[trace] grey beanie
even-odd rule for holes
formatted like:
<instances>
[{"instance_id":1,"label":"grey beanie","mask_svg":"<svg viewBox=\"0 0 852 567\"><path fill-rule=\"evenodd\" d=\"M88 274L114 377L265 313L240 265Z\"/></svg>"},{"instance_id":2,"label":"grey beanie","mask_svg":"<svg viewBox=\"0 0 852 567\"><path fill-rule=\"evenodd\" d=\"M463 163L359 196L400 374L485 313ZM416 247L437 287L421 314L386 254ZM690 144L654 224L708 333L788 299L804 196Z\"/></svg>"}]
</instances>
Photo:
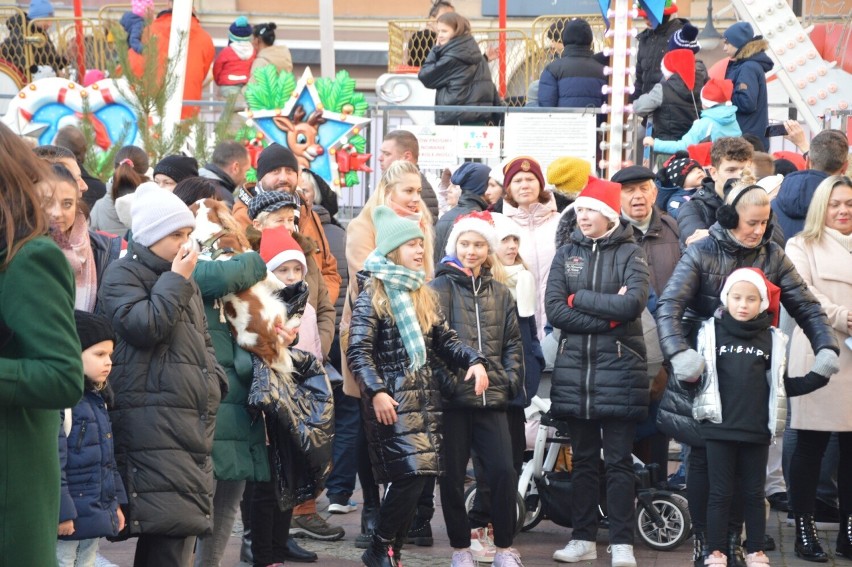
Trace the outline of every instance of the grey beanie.
<instances>
[{"instance_id":1,"label":"grey beanie","mask_svg":"<svg viewBox=\"0 0 852 567\"><path fill-rule=\"evenodd\" d=\"M170 234L182 228L195 228L195 219L192 213L179 197L167 190L147 184L143 184L136 190L131 209L131 227L134 241L144 246L149 247Z\"/></svg>"}]
</instances>

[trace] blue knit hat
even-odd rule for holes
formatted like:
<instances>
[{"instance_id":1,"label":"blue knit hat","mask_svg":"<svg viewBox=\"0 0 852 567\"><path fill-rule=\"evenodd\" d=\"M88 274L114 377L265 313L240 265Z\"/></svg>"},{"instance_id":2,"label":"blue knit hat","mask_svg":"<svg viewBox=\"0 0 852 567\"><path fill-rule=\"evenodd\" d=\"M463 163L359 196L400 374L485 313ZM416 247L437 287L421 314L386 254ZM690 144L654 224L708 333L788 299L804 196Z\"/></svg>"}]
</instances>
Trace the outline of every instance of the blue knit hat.
<instances>
[{"instance_id":1,"label":"blue knit hat","mask_svg":"<svg viewBox=\"0 0 852 567\"><path fill-rule=\"evenodd\" d=\"M240 16L229 26L229 42L238 42L249 41L252 37L253 29L245 16Z\"/></svg>"},{"instance_id":2,"label":"blue knit hat","mask_svg":"<svg viewBox=\"0 0 852 567\"><path fill-rule=\"evenodd\" d=\"M32 0L27 14L30 19L42 18L47 17L52 17L54 14L54 8L49 0Z\"/></svg>"},{"instance_id":3,"label":"blue knit hat","mask_svg":"<svg viewBox=\"0 0 852 567\"><path fill-rule=\"evenodd\" d=\"M742 48L745 44L754 39L754 30L750 23L746 22L738 22L726 29L723 35L725 40L737 49Z\"/></svg>"},{"instance_id":4,"label":"blue knit hat","mask_svg":"<svg viewBox=\"0 0 852 567\"><path fill-rule=\"evenodd\" d=\"M454 172L451 178L450 182L458 186L464 191L478 195L484 195L487 189L491 168L483 164L471 162L465 162Z\"/></svg>"}]
</instances>

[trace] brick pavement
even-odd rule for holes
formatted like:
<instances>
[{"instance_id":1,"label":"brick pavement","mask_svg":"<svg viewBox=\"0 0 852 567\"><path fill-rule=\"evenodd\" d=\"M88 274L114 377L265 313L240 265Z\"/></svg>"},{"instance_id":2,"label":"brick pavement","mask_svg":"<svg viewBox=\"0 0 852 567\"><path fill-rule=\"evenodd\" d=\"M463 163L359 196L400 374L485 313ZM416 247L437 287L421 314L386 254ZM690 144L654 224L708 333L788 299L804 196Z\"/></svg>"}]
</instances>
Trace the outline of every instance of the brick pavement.
<instances>
[{"instance_id":1,"label":"brick pavement","mask_svg":"<svg viewBox=\"0 0 852 567\"><path fill-rule=\"evenodd\" d=\"M346 567L360 565L359 559L361 551L354 547L353 542L360 526L360 510L349 514L330 516L330 523L345 527L346 533L344 539L337 542L321 542L303 539L299 543L319 554L319 562L312 564L318 567ZM531 531L520 534L516 539L515 546L520 551L525 567L551 566L560 565L552 560L552 553L566 544L571 530L554 525L547 521L543 521ZM407 546L403 551L403 563L405 567L436 567L449 565L450 550L439 505L432 525L436 544L430 548ZM768 554L772 562L772 567L805 567L812 564L796 558L793 552L793 528L785 524L786 515L771 511L767 530L776 540L779 549ZM687 541L679 549L669 552L656 552L640 544L635 547L635 554L639 567L689 567L691 563L691 542ZM131 567L135 545L134 540L121 543L102 542L101 551L105 557L121 567ZM230 541L221 565L225 567L249 567L238 561L240 538L235 535ZM598 560L578 564L586 567L608 567L610 563L609 556L606 552L606 531L602 531L598 541ZM826 548L833 554L836 530L820 532ZM852 561L832 558L826 566L852 566ZM323 496L319 503L322 514L326 516L327 501ZM360 497L359 491L353 498L358 502Z\"/></svg>"}]
</instances>

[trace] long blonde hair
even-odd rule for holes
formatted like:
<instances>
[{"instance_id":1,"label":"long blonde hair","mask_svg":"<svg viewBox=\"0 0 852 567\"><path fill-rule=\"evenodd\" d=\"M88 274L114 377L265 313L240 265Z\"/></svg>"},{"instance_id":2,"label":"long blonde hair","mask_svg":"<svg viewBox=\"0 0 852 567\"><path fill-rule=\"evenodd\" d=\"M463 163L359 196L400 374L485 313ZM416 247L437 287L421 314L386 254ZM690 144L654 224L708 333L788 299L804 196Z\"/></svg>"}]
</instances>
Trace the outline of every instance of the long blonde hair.
<instances>
[{"instance_id":1,"label":"long blonde hair","mask_svg":"<svg viewBox=\"0 0 852 567\"><path fill-rule=\"evenodd\" d=\"M425 283L417 290L410 292L410 296L421 331L425 338L431 331L432 327L440 321L437 293ZM372 306L377 316L381 318L387 317L393 322L394 318L383 282L377 278L371 276L372 300ZM399 247L386 254L388 259L399 266L400 258ZM424 262L426 258L424 249Z\"/></svg>"},{"instance_id":2,"label":"long blonde hair","mask_svg":"<svg viewBox=\"0 0 852 567\"><path fill-rule=\"evenodd\" d=\"M408 161L398 160L390 165L384 172L376 189L366 202L358 216L365 218L373 227L372 215L375 208L381 205L390 206L390 198L397 185L401 183L403 175L414 174L420 176L420 171L416 165ZM434 270L433 259L434 241L433 220L428 208L421 199L419 213L421 217L419 224L424 234L424 265L427 276L431 276Z\"/></svg>"},{"instance_id":3,"label":"long blonde hair","mask_svg":"<svg viewBox=\"0 0 852 567\"><path fill-rule=\"evenodd\" d=\"M821 239L825 231L825 219L831 194L836 186L846 186L852 188L852 180L849 176L836 175L828 177L819 184L815 191L810 203L806 217L804 227L800 234L802 238L808 241L817 241Z\"/></svg>"}]
</instances>

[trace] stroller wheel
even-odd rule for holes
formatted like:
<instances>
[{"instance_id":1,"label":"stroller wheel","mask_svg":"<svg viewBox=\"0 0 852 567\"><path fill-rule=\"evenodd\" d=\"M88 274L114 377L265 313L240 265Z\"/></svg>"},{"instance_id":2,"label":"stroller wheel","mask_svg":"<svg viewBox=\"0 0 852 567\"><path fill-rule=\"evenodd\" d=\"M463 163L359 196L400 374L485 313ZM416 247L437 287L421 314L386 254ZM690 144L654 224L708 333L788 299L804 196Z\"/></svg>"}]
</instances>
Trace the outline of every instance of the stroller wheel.
<instances>
[{"instance_id":1,"label":"stroller wheel","mask_svg":"<svg viewBox=\"0 0 852 567\"><path fill-rule=\"evenodd\" d=\"M531 530L536 526L544 519L543 506L535 480L531 479L525 495L523 499L525 512L524 520L520 531L527 531Z\"/></svg>"},{"instance_id":2,"label":"stroller wheel","mask_svg":"<svg viewBox=\"0 0 852 567\"><path fill-rule=\"evenodd\" d=\"M515 536L519 533L524 526L524 524L526 517L526 512L523 498L519 493L515 492L516 500L516 517ZM474 506L478 503L476 502L477 486L475 482L466 489L464 497L465 509L469 515L474 511Z\"/></svg>"},{"instance_id":3,"label":"stroller wheel","mask_svg":"<svg viewBox=\"0 0 852 567\"><path fill-rule=\"evenodd\" d=\"M691 531L691 519L685 499L667 494L655 494L652 499L650 504L661 518L661 525L654 521L652 515L642 502L637 505L636 520L637 531L641 539L648 547L660 551L669 551L675 549L688 539Z\"/></svg>"}]
</instances>

